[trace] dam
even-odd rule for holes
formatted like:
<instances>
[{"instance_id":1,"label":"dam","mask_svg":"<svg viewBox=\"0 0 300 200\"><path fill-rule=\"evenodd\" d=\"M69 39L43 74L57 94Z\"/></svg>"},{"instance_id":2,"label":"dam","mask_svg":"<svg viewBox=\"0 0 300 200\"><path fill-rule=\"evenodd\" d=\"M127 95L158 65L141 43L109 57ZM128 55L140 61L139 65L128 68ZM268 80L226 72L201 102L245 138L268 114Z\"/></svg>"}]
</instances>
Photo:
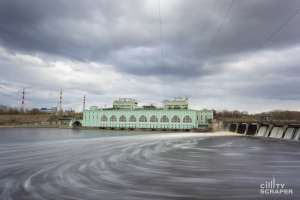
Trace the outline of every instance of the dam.
<instances>
[{"instance_id":1,"label":"dam","mask_svg":"<svg viewBox=\"0 0 300 200\"><path fill-rule=\"evenodd\" d=\"M300 139L300 124L285 123L271 122L229 122L225 123L225 130L243 135L249 136L253 136L270 138L274 138L288 140L292 140L299 141Z\"/></svg>"}]
</instances>

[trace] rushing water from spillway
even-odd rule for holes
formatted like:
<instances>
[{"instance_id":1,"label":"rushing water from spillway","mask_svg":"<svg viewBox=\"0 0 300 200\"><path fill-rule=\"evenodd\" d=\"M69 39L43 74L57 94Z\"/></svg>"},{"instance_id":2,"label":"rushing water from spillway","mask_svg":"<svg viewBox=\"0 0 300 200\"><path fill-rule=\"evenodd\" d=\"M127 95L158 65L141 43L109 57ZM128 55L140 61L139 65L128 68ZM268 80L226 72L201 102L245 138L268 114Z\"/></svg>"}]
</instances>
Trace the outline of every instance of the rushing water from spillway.
<instances>
[{"instance_id":1,"label":"rushing water from spillway","mask_svg":"<svg viewBox=\"0 0 300 200\"><path fill-rule=\"evenodd\" d=\"M235 136L224 136L213 134L187 133L167 133L155 134L132 132L79 131L73 130L43 129L0 129L0 199L26 199L30 200L39 199L82 199L87 200L91 199L116 200L126 199L130 200L141 199L259 199L265 199L266 196L259 194L259 186L274 177L279 182L287 184L294 190L294 196L275 196L280 198L299 199L300 183L299 177L300 165L300 142Z\"/></svg>"},{"instance_id":2,"label":"rushing water from spillway","mask_svg":"<svg viewBox=\"0 0 300 200\"><path fill-rule=\"evenodd\" d=\"M264 136L266 134L268 127L264 126L261 126L258 131L257 136Z\"/></svg>"}]
</instances>

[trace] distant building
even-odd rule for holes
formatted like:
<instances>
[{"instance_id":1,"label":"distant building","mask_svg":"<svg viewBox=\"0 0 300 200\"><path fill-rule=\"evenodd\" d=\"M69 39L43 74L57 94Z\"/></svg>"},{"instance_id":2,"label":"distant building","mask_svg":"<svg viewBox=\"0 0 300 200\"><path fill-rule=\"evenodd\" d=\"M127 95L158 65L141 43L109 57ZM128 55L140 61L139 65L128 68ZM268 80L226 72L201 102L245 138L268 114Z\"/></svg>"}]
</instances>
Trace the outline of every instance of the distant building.
<instances>
[{"instance_id":1,"label":"distant building","mask_svg":"<svg viewBox=\"0 0 300 200\"><path fill-rule=\"evenodd\" d=\"M154 107L156 106L138 107L137 101L133 99L120 99L113 102L113 107L101 109L95 106L83 112L83 120L80 122L82 126L87 127L112 128L144 129L192 129L208 127L213 118L213 110L198 110L188 109L188 99L179 98L173 99L175 100L164 101L164 106L159 108Z\"/></svg>"},{"instance_id":2,"label":"distant building","mask_svg":"<svg viewBox=\"0 0 300 200\"><path fill-rule=\"evenodd\" d=\"M262 114L258 116L258 121L265 122L273 121L272 120L272 115L269 113L262 113Z\"/></svg>"},{"instance_id":3,"label":"distant building","mask_svg":"<svg viewBox=\"0 0 300 200\"><path fill-rule=\"evenodd\" d=\"M68 108L63 111L65 115L66 114L71 114L75 113L75 109L74 111L72 108Z\"/></svg>"},{"instance_id":4,"label":"distant building","mask_svg":"<svg viewBox=\"0 0 300 200\"><path fill-rule=\"evenodd\" d=\"M172 100L166 100L163 102L165 110L166 109L188 109L188 99L186 98L177 97Z\"/></svg>"},{"instance_id":5,"label":"distant building","mask_svg":"<svg viewBox=\"0 0 300 200\"><path fill-rule=\"evenodd\" d=\"M137 102L135 99L129 98L119 98L119 99L114 101L113 104L113 108L116 109L132 109L130 110L137 108L138 103Z\"/></svg>"},{"instance_id":6,"label":"distant building","mask_svg":"<svg viewBox=\"0 0 300 200\"><path fill-rule=\"evenodd\" d=\"M41 112L50 113L56 113L57 111L57 107L53 107L49 108L44 107L40 109Z\"/></svg>"}]
</instances>

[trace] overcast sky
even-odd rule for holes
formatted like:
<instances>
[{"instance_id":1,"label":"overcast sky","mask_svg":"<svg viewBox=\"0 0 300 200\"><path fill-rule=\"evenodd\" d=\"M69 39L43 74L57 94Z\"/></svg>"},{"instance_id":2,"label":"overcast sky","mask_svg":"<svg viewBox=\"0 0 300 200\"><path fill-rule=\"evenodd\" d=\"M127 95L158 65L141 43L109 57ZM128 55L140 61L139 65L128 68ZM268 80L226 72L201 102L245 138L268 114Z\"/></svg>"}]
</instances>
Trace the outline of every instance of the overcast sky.
<instances>
[{"instance_id":1,"label":"overcast sky","mask_svg":"<svg viewBox=\"0 0 300 200\"><path fill-rule=\"evenodd\" d=\"M132 97L143 103L158 103L165 99L180 96L190 97L191 108L237 109L257 112L278 109L300 110L300 0L161 0L159 13L159 0L32 0L0 0L0 104L19 106L22 88L26 87L26 107L46 107L57 106L60 87L64 92L64 107L81 110L83 94L87 96L87 105L109 106L112 100L119 97Z\"/></svg>"}]
</instances>

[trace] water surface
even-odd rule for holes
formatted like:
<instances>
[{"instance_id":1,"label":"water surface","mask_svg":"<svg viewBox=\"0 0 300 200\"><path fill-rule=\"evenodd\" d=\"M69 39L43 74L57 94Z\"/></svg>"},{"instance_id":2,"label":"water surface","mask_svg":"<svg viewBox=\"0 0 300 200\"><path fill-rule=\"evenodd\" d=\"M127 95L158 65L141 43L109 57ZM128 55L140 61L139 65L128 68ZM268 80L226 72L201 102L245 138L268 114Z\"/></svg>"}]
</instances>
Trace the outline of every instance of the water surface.
<instances>
[{"instance_id":1,"label":"water surface","mask_svg":"<svg viewBox=\"0 0 300 200\"><path fill-rule=\"evenodd\" d=\"M0 199L25 199L29 200L40 199L73 199L95 200L126 199L130 200L141 199L250 199L265 199L271 197L283 199L299 199L300 182L299 178L300 164L300 142L278 140L262 138L253 138L233 136L218 136L211 134L187 133L166 133L154 134L142 132L110 131L96 131L61 129L0 129ZM277 182L284 183L293 189L294 196L267 196L259 194L259 186L275 176Z\"/></svg>"}]
</instances>

